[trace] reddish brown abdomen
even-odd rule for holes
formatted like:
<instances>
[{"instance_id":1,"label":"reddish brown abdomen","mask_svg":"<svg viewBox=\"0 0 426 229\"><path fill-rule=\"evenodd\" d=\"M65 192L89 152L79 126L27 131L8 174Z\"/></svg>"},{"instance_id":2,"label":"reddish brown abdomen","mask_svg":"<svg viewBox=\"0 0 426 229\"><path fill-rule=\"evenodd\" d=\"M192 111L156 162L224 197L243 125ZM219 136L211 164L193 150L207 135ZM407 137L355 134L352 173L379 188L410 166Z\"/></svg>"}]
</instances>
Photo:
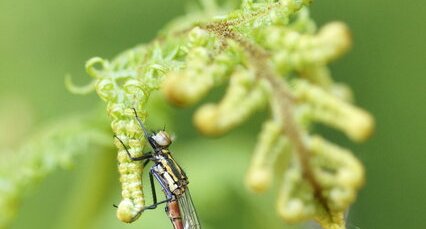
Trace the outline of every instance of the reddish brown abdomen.
<instances>
[{"instance_id":1,"label":"reddish brown abdomen","mask_svg":"<svg viewBox=\"0 0 426 229\"><path fill-rule=\"evenodd\" d=\"M174 229L184 229L181 215L178 202L177 200L173 200L167 203L167 213L173 225Z\"/></svg>"}]
</instances>

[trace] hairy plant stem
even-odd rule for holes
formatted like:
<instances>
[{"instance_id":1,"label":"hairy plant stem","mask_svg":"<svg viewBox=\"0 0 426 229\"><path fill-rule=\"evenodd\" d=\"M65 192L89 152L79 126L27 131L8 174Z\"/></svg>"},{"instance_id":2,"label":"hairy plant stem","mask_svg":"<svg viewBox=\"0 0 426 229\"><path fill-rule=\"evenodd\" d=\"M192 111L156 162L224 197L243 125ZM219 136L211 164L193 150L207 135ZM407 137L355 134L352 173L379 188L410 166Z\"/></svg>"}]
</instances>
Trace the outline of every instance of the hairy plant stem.
<instances>
[{"instance_id":1,"label":"hairy plant stem","mask_svg":"<svg viewBox=\"0 0 426 229\"><path fill-rule=\"evenodd\" d=\"M287 135L295 148L298 158L302 168L303 177L308 181L312 188L315 197L329 215L329 209L326 198L322 193L322 189L313 172L310 165L310 158L311 154L303 139L303 134L296 122L293 113L295 100L290 91L287 85L274 71L268 63L269 56L268 52L264 49L246 39L240 34L232 30L227 22L219 22L208 24L205 28L209 31L220 37L225 44L228 39L235 41L242 47L243 47L248 55L251 66L253 66L258 80L265 79L272 88L274 98L279 104L281 109L283 130L286 130Z\"/></svg>"}]
</instances>

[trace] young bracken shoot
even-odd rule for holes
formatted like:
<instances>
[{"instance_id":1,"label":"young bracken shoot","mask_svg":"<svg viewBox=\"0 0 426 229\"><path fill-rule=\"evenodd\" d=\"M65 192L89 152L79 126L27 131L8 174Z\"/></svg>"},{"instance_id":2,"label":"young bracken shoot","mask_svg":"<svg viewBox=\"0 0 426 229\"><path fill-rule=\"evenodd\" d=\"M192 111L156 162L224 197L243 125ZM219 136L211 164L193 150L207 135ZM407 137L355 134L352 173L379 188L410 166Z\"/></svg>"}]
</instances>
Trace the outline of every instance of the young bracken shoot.
<instances>
[{"instance_id":1,"label":"young bracken shoot","mask_svg":"<svg viewBox=\"0 0 426 229\"><path fill-rule=\"evenodd\" d=\"M333 81L327 64L344 54L351 46L349 31L344 23L332 22L318 29L310 17L307 7L312 1L308 0L242 1L241 7L225 14L221 10L213 13L213 9L221 9L211 1L203 1L210 8L196 12L174 22L149 44L141 45L124 52L111 61L96 57L87 62L87 72L95 79L93 85L101 99L105 101L114 133L126 144L134 157L140 157L147 142L141 141L142 133L130 108L134 107L143 121L149 113L145 106L152 92L160 90L171 103L181 106L189 106L198 102L214 87L227 83L228 87L221 101L216 104L203 104L194 115L194 123L201 132L207 135L221 135L241 124L259 109L269 108L271 116L263 126L246 179L249 188L257 192L264 192L271 185L276 158L287 158L282 186L278 196L277 209L282 218L288 222L298 222L313 219L320 223L323 228L345 228L343 213L355 200L357 192L364 182L364 171L362 166L349 150L342 148L311 132L310 127L315 123L321 123L340 130L357 143L368 138L373 129L373 118L365 111L353 105L350 89L344 85ZM141 178L135 171L141 171L143 164L130 159L119 141L114 141L117 147L123 201L120 206L131 215L140 211L144 206ZM130 219L118 217L124 222ZM221 15L212 18L207 15Z\"/></svg>"},{"instance_id":2,"label":"young bracken shoot","mask_svg":"<svg viewBox=\"0 0 426 229\"><path fill-rule=\"evenodd\" d=\"M201 228L192 200L188 187L189 181L184 171L174 159L171 153L168 149L172 142L171 138L168 133L163 130L151 134L146 130L135 109L133 109L136 119L144 133L145 138L152 148L152 152L146 153L139 157L133 157L128 148L120 138L116 136L115 137L121 144L130 159L135 162L142 161L145 167L151 161L154 163L149 172L151 186L154 204L144 207L137 212L129 211L129 207L125 202L121 202L118 208L117 215L120 220L127 222L132 222L138 218L145 210L154 209L159 205L165 203L167 204L166 210L175 229L197 229ZM155 189L154 178L161 186L166 196L166 200L158 202ZM135 186L141 185L136 182ZM139 175L143 172L139 170Z\"/></svg>"}]
</instances>

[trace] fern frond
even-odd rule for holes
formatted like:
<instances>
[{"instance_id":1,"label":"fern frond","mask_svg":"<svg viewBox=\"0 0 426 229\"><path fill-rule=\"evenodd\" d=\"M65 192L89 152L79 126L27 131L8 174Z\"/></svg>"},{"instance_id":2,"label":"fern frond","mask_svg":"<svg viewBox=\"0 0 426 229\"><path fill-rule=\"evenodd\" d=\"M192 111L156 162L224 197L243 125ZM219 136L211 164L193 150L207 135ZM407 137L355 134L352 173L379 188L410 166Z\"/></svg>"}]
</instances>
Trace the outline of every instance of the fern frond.
<instances>
[{"instance_id":1,"label":"fern frond","mask_svg":"<svg viewBox=\"0 0 426 229\"><path fill-rule=\"evenodd\" d=\"M111 126L115 134L129 146L132 155L139 156L147 143L139 141L142 132L136 125L132 108L145 120L150 112L145 108L149 97L154 91L161 91L170 102L179 106L190 106L200 101L215 87L228 83L227 91L219 103L202 105L194 115L194 123L202 133L209 135L221 135L241 124L257 111L266 107L271 111L271 116L266 122L260 136L246 180L248 187L257 192L266 191L274 177L272 171L279 154L286 154L288 161L277 205L279 214L288 222L297 222L308 219L315 219L325 228L344 228L343 213L354 200L364 178L362 165L350 152L312 133L310 127L317 121L342 131L353 141L362 141L369 137L373 129L374 121L370 114L351 103L352 95L347 86L333 81L327 65L347 52L351 45L349 30L342 22L329 23L318 30L306 7L310 4L310 0L280 0L276 1L243 1L241 8L217 17L191 20L190 15L174 22L151 43L130 49L111 61L98 58L90 59L87 65L87 71L96 81L96 92L107 103L107 112L111 118ZM140 164L129 160L120 144L116 143L123 190L123 201L118 210L119 219L125 222L133 222L135 213L143 207L143 188L136 180L143 169ZM100 68L95 68L95 64L100 64ZM130 183L134 189L129 190Z\"/></svg>"},{"instance_id":2,"label":"fern frond","mask_svg":"<svg viewBox=\"0 0 426 229\"><path fill-rule=\"evenodd\" d=\"M47 175L59 168L70 168L73 164L74 159L77 155L110 145L112 139L111 135L107 130L107 124L106 119L99 116L99 111L94 113L85 115L76 115L56 121L49 125L43 127L23 144L20 148L1 153L0 180L0 228L4 228L15 216L22 200L29 191L33 188Z\"/></svg>"}]
</instances>

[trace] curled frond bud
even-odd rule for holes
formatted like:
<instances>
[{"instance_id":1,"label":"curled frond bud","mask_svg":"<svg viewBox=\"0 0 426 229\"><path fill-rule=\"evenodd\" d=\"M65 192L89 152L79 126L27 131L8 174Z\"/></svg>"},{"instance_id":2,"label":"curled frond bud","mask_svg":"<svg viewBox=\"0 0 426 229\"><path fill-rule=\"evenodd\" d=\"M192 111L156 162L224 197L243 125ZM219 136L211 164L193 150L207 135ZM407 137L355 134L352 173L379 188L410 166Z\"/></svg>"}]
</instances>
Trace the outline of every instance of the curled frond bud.
<instances>
[{"instance_id":1,"label":"curled frond bud","mask_svg":"<svg viewBox=\"0 0 426 229\"><path fill-rule=\"evenodd\" d=\"M246 178L246 185L252 190L256 192L263 192L267 190L270 186L273 180L273 172L277 157L281 154L291 155L288 153L291 149L289 141L282 133L282 129L280 124L275 121L271 120L264 123L262 131L259 137L259 140L254 151L254 154L252 158L252 162L249 168Z\"/></svg>"},{"instance_id":2,"label":"curled frond bud","mask_svg":"<svg viewBox=\"0 0 426 229\"><path fill-rule=\"evenodd\" d=\"M262 81L256 81L252 72L244 70L237 70L231 77L228 89L224 97L220 103L216 105L212 104L203 105L196 113L194 117L194 122L198 129L205 134L212 135L219 135L225 133L225 132L246 120L253 112L263 106L267 100L266 90L262 86Z\"/></svg>"},{"instance_id":3,"label":"curled frond bud","mask_svg":"<svg viewBox=\"0 0 426 229\"><path fill-rule=\"evenodd\" d=\"M362 141L369 137L372 132L373 126L373 119L368 113L361 109L357 108L350 104L326 92L320 88L314 85L312 85L302 80L298 80L294 82L294 89L296 97L301 101L306 102L310 105L311 113L313 119L342 130L353 140L358 141Z\"/></svg>"}]
</instances>

